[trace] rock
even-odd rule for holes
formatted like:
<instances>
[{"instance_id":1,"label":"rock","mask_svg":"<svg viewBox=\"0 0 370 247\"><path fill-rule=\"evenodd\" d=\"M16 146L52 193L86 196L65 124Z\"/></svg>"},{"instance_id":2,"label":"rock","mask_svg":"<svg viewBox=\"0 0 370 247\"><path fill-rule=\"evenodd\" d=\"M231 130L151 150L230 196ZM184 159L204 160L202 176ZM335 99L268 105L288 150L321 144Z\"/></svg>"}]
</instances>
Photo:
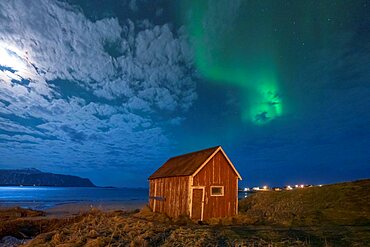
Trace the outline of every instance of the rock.
<instances>
[{"instance_id":1,"label":"rock","mask_svg":"<svg viewBox=\"0 0 370 247\"><path fill-rule=\"evenodd\" d=\"M20 245L24 243L24 240L20 240L14 237L10 236L6 236L2 238L0 242L0 247L15 247Z\"/></svg>"}]
</instances>

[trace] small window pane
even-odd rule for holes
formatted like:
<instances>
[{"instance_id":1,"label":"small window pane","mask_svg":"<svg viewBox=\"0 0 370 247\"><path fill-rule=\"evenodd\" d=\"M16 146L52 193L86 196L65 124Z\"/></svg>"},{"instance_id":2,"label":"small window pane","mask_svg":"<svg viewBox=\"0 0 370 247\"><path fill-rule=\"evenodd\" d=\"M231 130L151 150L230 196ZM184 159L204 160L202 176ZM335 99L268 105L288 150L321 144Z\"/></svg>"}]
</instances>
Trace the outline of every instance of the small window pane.
<instances>
[{"instance_id":1,"label":"small window pane","mask_svg":"<svg viewBox=\"0 0 370 247\"><path fill-rule=\"evenodd\" d=\"M211 189L211 193L213 196L222 195L223 195L223 187L212 187Z\"/></svg>"}]
</instances>

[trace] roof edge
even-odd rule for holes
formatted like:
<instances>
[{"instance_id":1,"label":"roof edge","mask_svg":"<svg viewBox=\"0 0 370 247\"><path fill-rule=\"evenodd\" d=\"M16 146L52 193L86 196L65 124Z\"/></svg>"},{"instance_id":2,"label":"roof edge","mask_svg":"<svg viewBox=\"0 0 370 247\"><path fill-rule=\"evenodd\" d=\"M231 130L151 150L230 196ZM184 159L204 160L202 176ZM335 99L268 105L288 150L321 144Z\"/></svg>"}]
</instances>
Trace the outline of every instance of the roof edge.
<instances>
[{"instance_id":1,"label":"roof edge","mask_svg":"<svg viewBox=\"0 0 370 247\"><path fill-rule=\"evenodd\" d=\"M169 158L158 168L148 177L148 180L159 178L171 177L175 177L173 176L164 176L156 177L152 178L153 175L162 168L163 165L172 159L177 158L183 156L189 155L200 152L211 149L213 149L218 148L215 150L217 150L222 146L218 145L216 146L215 146L207 148L201 150L195 151L188 153L181 154L179 155L173 156ZM179 175L182 176L192 176L192 174L187 174L189 175Z\"/></svg>"},{"instance_id":2,"label":"roof edge","mask_svg":"<svg viewBox=\"0 0 370 247\"><path fill-rule=\"evenodd\" d=\"M167 178L180 177L189 177L193 175L191 174L189 175L176 175L166 176L152 177L148 177L147 181L148 180L151 180L163 178Z\"/></svg>"},{"instance_id":3,"label":"roof edge","mask_svg":"<svg viewBox=\"0 0 370 247\"><path fill-rule=\"evenodd\" d=\"M215 155L219 151L221 151L224 156L236 174L239 180L242 180L242 178L231 161L228 157L224 151L221 146L218 146L218 147L207 159L191 176L193 177L199 173L204 167Z\"/></svg>"},{"instance_id":4,"label":"roof edge","mask_svg":"<svg viewBox=\"0 0 370 247\"><path fill-rule=\"evenodd\" d=\"M190 155L195 153L202 152L206 150L213 149L221 147L222 146L218 145L216 146L215 146L203 149L196 151L191 152L178 155L174 156L169 158L168 160L172 160L171 159L183 156Z\"/></svg>"}]
</instances>

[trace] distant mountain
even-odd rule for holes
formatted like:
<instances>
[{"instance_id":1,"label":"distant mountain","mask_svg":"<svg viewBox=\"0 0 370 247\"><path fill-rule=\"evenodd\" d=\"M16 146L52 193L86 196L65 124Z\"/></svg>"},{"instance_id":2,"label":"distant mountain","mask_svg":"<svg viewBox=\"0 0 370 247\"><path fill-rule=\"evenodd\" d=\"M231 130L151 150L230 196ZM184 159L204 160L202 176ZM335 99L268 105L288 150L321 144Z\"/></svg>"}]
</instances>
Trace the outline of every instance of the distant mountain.
<instances>
[{"instance_id":1,"label":"distant mountain","mask_svg":"<svg viewBox=\"0 0 370 247\"><path fill-rule=\"evenodd\" d=\"M85 178L81 178L76 176L47 173L41 171L33 168L27 169L13 169L15 170L7 169L0 169L0 186L21 186L19 185L28 186L41 186L64 187L96 187L89 179Z\"/></svg>"}]
</instances>

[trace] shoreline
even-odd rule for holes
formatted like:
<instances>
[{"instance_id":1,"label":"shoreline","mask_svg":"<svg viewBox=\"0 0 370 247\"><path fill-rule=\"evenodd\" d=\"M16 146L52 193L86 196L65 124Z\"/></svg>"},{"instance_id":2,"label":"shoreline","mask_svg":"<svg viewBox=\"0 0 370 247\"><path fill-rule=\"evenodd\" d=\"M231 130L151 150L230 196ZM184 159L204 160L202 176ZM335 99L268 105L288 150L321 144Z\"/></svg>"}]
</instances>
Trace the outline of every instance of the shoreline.
<instances>
[{"instance_id":1,"label":"shoreline","mask_svg":"<svg viewBox=\"0 0 370 247\"><path fill-rule=\"evenodd\" d=\"M141 208L148 203L148 194L147 190L134 188L130 189L125 188L89 187L80 187L76 188L68 187L0 187L0 209L19 207L27 209L42 211L46 212L49 215L60 215L64 216L73 215L86 212L92 209L97 209L103 211L110 211L119 210L128 211Z\"/></svg>"},{"instance_id":2,"label":"shoreline","mask_svg":"<svg viewBox=\"0 0 370 247\"><path fill-rule=\"evenodd\" d=\"M145 206L149 202L142 200L127 200L125 201L84 201L52 203L49 206L48 203L35 201L35 202L0 202L0 209L6 209L18 207L25 208L33 210L39 210L45 212L47 217L69 217L74 216L96 209L105 212L122 210L120 211L130 211L140 209Z\"/></svg>"},{"instance_id":3,"label":"shoreline","mask_svg":"<svg viewBox=\"0 0 370 247\"><path fill-rule=\"evenodd\" d=\"M120 211L130 211L140 209L146 205L148 201L115 201L111 202L107 201L91 202L87 201L85 202L67 203L56 205L53 207L42 210L49 216L55 216L60 217L73 216L78 215L82 213L85 213L94 209L96 209L105 212L122 210Z\"/></svg>"}]
</instances>

